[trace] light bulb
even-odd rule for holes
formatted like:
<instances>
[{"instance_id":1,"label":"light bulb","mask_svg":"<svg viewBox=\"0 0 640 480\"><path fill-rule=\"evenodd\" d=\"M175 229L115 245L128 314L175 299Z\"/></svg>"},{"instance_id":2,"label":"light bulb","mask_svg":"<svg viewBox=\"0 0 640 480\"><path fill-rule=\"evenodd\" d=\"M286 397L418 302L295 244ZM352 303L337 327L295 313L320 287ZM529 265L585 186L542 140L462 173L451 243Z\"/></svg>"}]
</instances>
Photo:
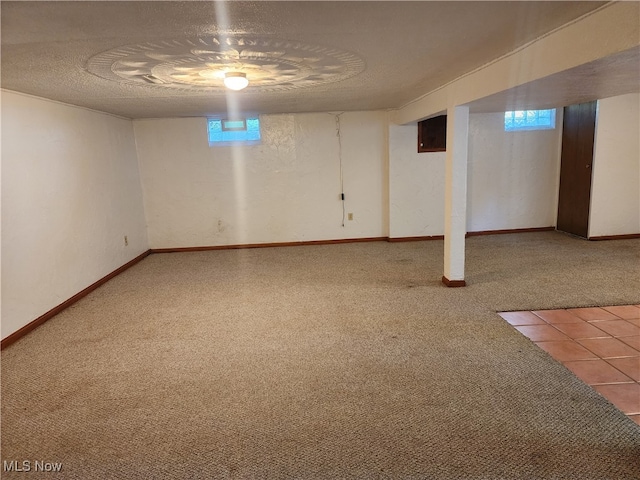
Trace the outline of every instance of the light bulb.
<instances>
[{"instance_id":1,"label":"light bulb","mask_svg":"<svg viewBox=\"0 0 640 480\"><path fill-rule=\"evenodd\" d=\"M249 83L245 73L239 72L227 72L224 79L224 83L227 88L234 90L241 90L245 88Z\"/></svg>"}]
</instances>

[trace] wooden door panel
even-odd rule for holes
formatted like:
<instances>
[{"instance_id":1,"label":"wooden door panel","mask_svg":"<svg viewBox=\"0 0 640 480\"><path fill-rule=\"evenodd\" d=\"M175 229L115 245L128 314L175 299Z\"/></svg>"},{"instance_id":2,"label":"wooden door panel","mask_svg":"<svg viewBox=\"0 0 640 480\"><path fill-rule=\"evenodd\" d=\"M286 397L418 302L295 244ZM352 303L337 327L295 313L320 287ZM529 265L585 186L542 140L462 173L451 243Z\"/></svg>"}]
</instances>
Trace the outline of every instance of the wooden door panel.
<instances>
[{"instance_id":1,"label":"wooden door panel","mask_svg":"<svg viewBox=\"0 0 640 480\"><path fill-rule=\"evenodd\" d=\"M596 111L597 101L582 104L569 106L564 108L559 196L558 209L557 229L586 238L588 234L588 227L595 129Z\"/></svg>"}]
</instances>

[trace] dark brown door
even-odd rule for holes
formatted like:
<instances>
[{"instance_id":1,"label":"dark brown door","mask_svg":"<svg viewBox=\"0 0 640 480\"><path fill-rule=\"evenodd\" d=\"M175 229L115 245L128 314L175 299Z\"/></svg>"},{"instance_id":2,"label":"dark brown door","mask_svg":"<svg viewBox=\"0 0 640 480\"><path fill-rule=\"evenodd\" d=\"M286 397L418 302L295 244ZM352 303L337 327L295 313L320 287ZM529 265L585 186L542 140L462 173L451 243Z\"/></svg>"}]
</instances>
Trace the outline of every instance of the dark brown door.
<instances>
[{"instance_id":1,"label":"dark brown door","mask_svg":"<svg viewBox=\"0 0 640 480\"><path fill-rule=\"evenodd\" d=\"M568 233L587 238L592 174L596 111L597 101L564 107L559 196L557 229Z\"/></svg>"}]
</instances>

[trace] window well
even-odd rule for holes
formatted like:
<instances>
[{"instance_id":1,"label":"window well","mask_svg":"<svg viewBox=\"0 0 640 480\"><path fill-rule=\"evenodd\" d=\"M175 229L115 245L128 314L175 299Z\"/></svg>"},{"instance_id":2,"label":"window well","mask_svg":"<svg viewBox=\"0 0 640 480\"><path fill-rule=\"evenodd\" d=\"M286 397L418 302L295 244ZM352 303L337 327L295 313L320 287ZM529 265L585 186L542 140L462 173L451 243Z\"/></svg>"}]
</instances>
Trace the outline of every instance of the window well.
<instances>
[{"instance_id":1,"label":"window well","mask_svg":"<svg viewBox=\"0 0 640 480\"><path fill-rule=\"evenodd\" d=\"M208 138L209 146L228 146L237 144L248 145L252 145L259 144L261 139L260 126L260 120L257 118L228 119L214 118L208 118Z\"/></svg>"}]
</instances>

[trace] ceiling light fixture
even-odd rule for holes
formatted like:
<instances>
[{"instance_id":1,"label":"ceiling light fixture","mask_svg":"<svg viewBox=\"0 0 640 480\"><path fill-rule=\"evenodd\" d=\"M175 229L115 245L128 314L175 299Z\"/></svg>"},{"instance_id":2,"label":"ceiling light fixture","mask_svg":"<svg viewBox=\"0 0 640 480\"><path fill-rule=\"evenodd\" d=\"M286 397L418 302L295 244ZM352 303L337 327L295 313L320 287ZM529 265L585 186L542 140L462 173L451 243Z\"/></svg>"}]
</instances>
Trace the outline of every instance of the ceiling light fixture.
<instances>
[{"instance_id":1,"label":"ceiling light fixture","mask_svg":"<svg viewBox=\"0 0 640 480\"><path fill-rule=\"evenodd\" d=\"M224 79L224 83L227 88L234 90L241 90L245 88L249 83L245 73L239 72L227 72Z\"/></svg>"}]
</instances>

